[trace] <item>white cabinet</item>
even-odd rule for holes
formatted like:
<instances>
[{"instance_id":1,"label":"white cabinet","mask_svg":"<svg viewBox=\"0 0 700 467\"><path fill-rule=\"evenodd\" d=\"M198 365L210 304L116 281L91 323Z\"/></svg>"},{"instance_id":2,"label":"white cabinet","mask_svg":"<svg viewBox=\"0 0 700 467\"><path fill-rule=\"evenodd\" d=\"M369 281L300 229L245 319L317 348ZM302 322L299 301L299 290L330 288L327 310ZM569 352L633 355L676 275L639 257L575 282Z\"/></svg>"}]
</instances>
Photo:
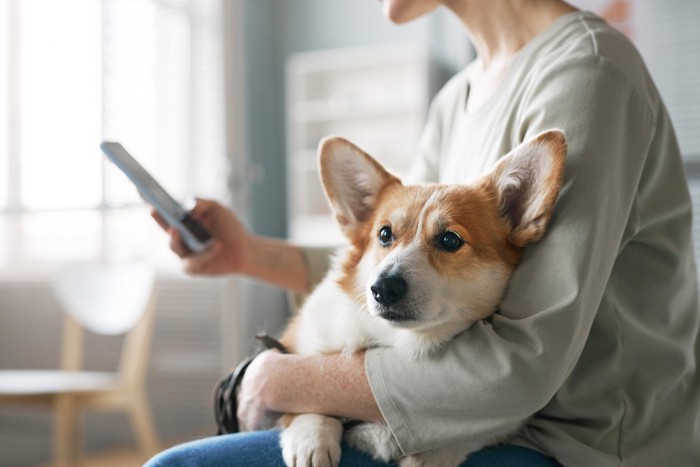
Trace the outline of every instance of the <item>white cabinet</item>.
<instances>
[{"instance_id":1,"label":"white cabinet","mask_svg":"<svg viewBox=\"0 0 700 467\"><path fill-rule=\"evenodd\" d=\"M424 47L410 44L400 44L302 53L292 56L287 63L287 150L289 235L290 239L307 244L329 244L343 240L332 218L318 177L317 162L317 146L321 138L328 135L343 136L356 144L398 175L405 172L416 149L425 121L431 97L441 80L441 74Z\"/></svg>"}]
</instances>

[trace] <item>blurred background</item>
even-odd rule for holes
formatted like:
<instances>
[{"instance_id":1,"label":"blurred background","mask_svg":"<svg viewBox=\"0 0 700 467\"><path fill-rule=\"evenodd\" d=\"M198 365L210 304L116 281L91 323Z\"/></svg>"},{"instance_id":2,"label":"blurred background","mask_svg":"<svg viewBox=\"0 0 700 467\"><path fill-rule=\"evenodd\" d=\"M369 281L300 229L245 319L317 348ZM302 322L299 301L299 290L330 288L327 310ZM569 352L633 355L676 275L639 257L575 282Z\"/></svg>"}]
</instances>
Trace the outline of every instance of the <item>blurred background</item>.
<instances>
[{"instance_id":1,"label":"blurred background","mask_svg":"<svg viewBox=\"0 0 700 467\"><path fill-rule=\"evenodd\" d=\"M195 279L183 275L162 231L150 220L149 211L126 178L105 160L98 147L102 140L118 140L178 199L187 204L194 196L214 198L232 207L255 233L313 244L330 244L340 240L326 209L315 166L315 149L320 137L332 133L348 136L400 174L406 168L420 135L430 100L443 82L473 59L474 53L461 26L443 9L409 25L393 26L382 17L380 2L369 0L0 0L0 369L58 367L63 314L50 286L59 265L70 262L146 260L157 269L158 295L148 362L147 392L162 446L214 433L210 391L220 376L250 351L255 332L278 330L289 311L286 293L242 278ZM571 3L603 15L632 38L644 56L670 110L682 148L694 198L700 203L700 4L695 0L590 0ZM52 458L52 414L48 411L0 406L0 466L46 465ZM85 465L100 465L116 453L117 465L140 465L140 459L124 461L135 440L124 414L87 413L81 445L86 453ZM84 364L88 369L109 369L119 354L121 339L87 337Z\"/></svg>"}]
</instances>

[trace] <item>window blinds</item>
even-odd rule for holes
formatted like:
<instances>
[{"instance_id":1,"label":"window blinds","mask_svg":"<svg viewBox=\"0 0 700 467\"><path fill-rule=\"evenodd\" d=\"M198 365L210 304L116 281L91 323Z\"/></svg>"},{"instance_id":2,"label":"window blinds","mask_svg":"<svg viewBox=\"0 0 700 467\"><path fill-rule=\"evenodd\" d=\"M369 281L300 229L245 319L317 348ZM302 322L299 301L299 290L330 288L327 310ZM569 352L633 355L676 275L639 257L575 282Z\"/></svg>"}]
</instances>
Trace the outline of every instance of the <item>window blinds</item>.
<instances>
[{"instance_id":1,"label":"window blinds","mask_svg":"<svg viewBox=\"0 0 700 467\"><path fill-rule=\"evenodd\" d=\"M32 269L56 261L144 256L176 264L158 227L154 224L133 186L104 158L98 146L101 139L120 140L179 201L198 196L227 200L228 161L225 152L225 115L223 0L77 0L68 3L49 0L8 0L0 3L0 110L0 176L9 183L0 183L0 246L0 263Z\"/></svg>"}]
</instances>

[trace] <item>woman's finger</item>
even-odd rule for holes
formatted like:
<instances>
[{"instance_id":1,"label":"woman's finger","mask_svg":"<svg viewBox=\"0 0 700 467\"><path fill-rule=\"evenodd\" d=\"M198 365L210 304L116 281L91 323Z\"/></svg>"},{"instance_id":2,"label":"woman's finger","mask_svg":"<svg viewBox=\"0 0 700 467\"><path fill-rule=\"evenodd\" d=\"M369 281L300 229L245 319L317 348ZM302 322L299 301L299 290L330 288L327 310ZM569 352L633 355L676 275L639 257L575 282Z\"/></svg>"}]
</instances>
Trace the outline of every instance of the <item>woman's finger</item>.
<instances>
[{"instance_id":1,"label":"woman's finger","mask_svg":"<svg viewBox=\"0 0 700 467\"><path fill-rule=\"evenodd\" d=\"M211 264L219 254L222 247L220 242L215 241L212 245L204 251L195 255L191 255L187 256L184 262L184 266L185 272L192 274L199 274L214 273L208 270Z\"/></svg>"},{"instance_id":2,"label":"woman's finger","mask_svg":"<svg viewBox=\"0 0 700 467\"><path fill-rule=\"evenodd\" d=\"M184 258L192 254L192 252L184 243L181 239L180 233L174 228L169 228L169 226L166 230L170 236L170 243L169 245L171 250L176 253L179 257Z\"/></svg>"},{"instance_id":3,"label":"woman's finger","mask_svg":"<svg viewBox=\"0 0 700 467\"><path fill-rule=\"evenodd\" d=\"M156 221L163 230L168 231L169 227L167 223L158 212L154 209L152 209L150 214L152 218Z\"/></svg>"},{"instance_id":4,"label":"woman's finger","mask_svg":"<svg viewBox=\"0 0 700 467\"><path fill-rule=\"evenodd\" d=\"M215 202L198 198L195 198L196 203L190 212L193 216L200 219L207 216L214 210Z\"/></svg>"}]
</instances>

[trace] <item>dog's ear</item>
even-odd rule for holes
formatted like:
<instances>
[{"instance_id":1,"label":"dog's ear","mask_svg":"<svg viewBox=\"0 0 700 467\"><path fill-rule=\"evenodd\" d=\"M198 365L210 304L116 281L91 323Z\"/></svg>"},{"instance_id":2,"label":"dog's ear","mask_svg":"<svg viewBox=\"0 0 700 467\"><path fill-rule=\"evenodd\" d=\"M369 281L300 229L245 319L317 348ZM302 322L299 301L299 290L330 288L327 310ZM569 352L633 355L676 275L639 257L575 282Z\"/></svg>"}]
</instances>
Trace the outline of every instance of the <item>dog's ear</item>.
<instances>
[{"instance_id":1,"label":"dog's ear","mask_svg":"<svg viewBox=\"0 0 700 467\"><path fill-rule=\"evenodd\" d=\"M551 216L562 182L567 146L564 134L558 130L551 130L542 133L518 146L500 160L490 174L486 176L483 183L494 192L499 205L501 215L511 228L510 241L514 246L521 247L538 240L543 236Z\"/></svg>"},{"instance_id":2,"label":"dog's ear","mask_svg":"<svg viewBox=\"0 0 700 467\"><path fill-rule=\"evenodd\" d=\"M322 185L334 212L337 221L346 236L351 236L361 223L366 221L373 212L379 193L392 183L401 183L399 179L388 172L374 159L350 142L340 137L327 137L322 140L319 146L319 162Z\"/></svg>"}]
</instances>

